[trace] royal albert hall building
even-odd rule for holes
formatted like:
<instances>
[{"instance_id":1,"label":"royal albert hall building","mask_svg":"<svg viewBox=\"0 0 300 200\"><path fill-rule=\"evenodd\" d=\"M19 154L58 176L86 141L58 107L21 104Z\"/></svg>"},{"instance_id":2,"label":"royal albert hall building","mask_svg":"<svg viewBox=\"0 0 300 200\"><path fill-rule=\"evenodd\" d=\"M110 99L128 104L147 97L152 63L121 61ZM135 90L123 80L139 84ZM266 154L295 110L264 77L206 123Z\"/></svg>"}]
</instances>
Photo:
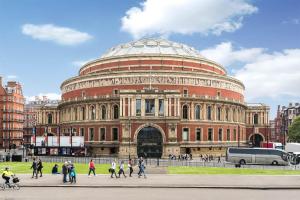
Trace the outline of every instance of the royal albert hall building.
<instances>
[{"instance_id":1,"label":"royal albert hall building","mask_svg":"<svg viewBox=\"0 0 300 200\"><path fill-rule=\"evenodd\" d=\"M247 106L244 101L244 92L245 88L242 82L228 75L226 69L219 64L204 57L195 49L186 45L162 39L150 38L146 38L116 46L112 48L99 58L82 66L78 75L63 82L61 86L62 94L62 100L58 107L60 114L60 127L63 133L72 131L74 135L84 136L85 144L90 155L101 156L116 155L120 157L134 156L159 157L167 157L171 154L176 155L190 153L194 155L207 154L225 154L226 147L233 146L242 146L247 144L246 131L246 112Z\"/></svg>"}]
</instances>

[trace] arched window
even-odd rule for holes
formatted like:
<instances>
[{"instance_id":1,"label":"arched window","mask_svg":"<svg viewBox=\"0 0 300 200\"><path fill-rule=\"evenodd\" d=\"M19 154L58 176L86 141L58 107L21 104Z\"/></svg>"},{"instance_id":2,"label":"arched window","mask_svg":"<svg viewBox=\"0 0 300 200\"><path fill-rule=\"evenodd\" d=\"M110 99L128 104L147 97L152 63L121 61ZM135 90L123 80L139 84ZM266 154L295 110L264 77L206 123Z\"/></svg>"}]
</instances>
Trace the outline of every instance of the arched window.
<instances>
[{"instance_id":1,"label":"arched window","mask_svg":"<svg viewBox=\"0 0 300 200\"><path fill-rule=\"evenodd\" d=\"M81 107L81 119L84 120L85 120L85 107Z\"/></svg>"},{"instance_id":2,"label":"arched window","mask_svg":"<svg viewBox=\"0 0 300 200\"><path fill-rule=\"evenodd\" d=\"M200 120L201 110L201 109L200 105L196 105L195 108L195 119Z\"/></svg>"},{"instance_id":3,"label":"arched window","mask_svg":"<svg viewBox=\"0 0 300 200\"><path fill-rule=\"evenodd\" d=\"M106 119L106 108L103 104L101 107L101 119L104 119L102 120Z\"/></svg>"},{"instance_id":4,"label":"arched window","mask_svg":"<svg viewBox=\"0 0 300 200\"><path fill-rule=\"evenodd\" d=\"M207 120L211 120L212 118L211 106L207 106Z\"/></svg>"},{"instance_id":5,"label":"arched window","mask_svg":"<svg viewBox=\"0 0 300 200\"><path fill-rule=\"evenodd\" d=\"M253 118L253 122L254 124L258 124L258 114L256 114L258 113L254 114Z\"/></svg>"},{"instance_id":6,"label":"arched window","mask_svg":"<svg viewBox=\"0 0 300 200\"><path fill-rule=\"evenodd\" d=\"M118 119L119 117L119 112L118 105L114 105L113 108L113 112L114 116L113 114L113 119Z\"/></svg>"},{"instance_id":7,"label":"arched window","mask_svg":"<svg viewBox=\"0 0 300 200\"><path fill-rule=\"evenodd\" d=\"M48 116L48 124L52 124L53 122L53 117L51 113L49 113Z\"/></svg>"},{"instance_id":8,"label":"arched window","mask_svg":"<svg viewBox=\"0 0 300 200\"><path fill-rule=\"evenodd\" d=\"M235 123L236 119L236 109L234 109L233 112L233 120Z\"/></svg>"},{"instance_id":9,"label":"arched window","mask_svg":"<svg viewBox=\"0 0 300 200\"><path fill-rule=\"evenodd\" d=\"M182 118L184 119L188 119L188 106L186 105L184 105L182 111Z\"/></svg>"},{"instance_id":10,"label":"arched window","mask_svg":"<svg viewBox=\"0 0 300 200\"><path fill-rule=\"evenodd\" d=\"M221 121L222 110L221 107L218 107L217 110L217 120L220 121Z\"/></svg>"},{"instance_id":11,"label":"arched window","mask_svg":"<svg viewBox=\"0 0 300 200\"><path fill-rule=\"evenodd\" d=\"M225 115L226 121L229 121L229 109L227 107Z\"/></svg>"},{"instance_id":12,"label":"arched window","mask_svg":"<svg viewBox=\"0 0 300 200\"><path fill-rule=\"evenodd\" d=\"M78 116L77 113L78 115L77 111L77 107L75 108L74 109L74 117L75 119L73 120L77 121L78 120Z\"/></svg>"},{"instance_id":13,"label":"arched window","mask_svg":"<svg viewBox=\"0 0 300 200\"><path fill-rule=\"evenodd\" d=\"M95 120L96 112L95 106L91 106L90 109L90 116L91 120Z\"/></svg>"}]
</instances>

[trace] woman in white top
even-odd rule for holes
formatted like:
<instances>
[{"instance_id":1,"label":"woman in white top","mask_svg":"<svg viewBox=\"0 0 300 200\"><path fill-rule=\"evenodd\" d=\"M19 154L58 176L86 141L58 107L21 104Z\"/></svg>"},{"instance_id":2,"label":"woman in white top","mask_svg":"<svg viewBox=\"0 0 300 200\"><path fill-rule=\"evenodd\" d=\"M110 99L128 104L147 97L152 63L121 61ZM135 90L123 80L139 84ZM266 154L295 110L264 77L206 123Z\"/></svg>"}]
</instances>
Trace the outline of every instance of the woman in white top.
<instances>
[{"instance_id":1,"label":"woman in white top","mask_svg":"<svg viewBox=\"0 0 300 200\"><path fill-rule=\"evenodd\" d=\"M119 175L119 177L120 179L120 175L123 174L126 179L126 176L124 172L124 161L121 161L120 168L118 173Z\"/></svg>"},{"instance_id":2,"label":"woman in white top","mask_svg":"<svg viewBox=\"0 0 300 200\"><path fill-rule=\"evenodd\" d=\"M114 174L116 178L118 178L116 172L116 164L115 159L112 163L111 168L110 172L111 170L111 177L112 179Z\"/></svg>"}]
</instances>

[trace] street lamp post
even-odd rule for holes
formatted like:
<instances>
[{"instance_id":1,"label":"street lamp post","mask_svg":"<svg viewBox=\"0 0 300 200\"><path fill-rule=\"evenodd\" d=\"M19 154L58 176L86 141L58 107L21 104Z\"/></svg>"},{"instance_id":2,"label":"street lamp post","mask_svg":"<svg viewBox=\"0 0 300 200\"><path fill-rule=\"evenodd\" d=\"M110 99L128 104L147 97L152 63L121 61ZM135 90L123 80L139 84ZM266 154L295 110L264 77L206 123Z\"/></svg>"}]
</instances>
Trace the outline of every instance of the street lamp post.
<instances>
[{"instance_id":1,"label":"street lamp post","mask_svg":"<svg viewBox=\"0 0 300 200\"><path fill-rule=\"evenodd\" d=\"M73 143L72 139L73 133L73 129L71 125L70 137L71 143L70 155L72 156L72 150L73 146L72 143Z\"/></svg>"},{"instance_id":2,"label":"street lamp post","mask_svg":"<svg viewBox=\"0 0 300 200\"><path fill-rule=\"evenodd\" d=\"M238 125L238 147L240 147L240 125Z\"/></svg>"},{"instance_id":3,"label":"street lamp post","mask_svg":"<svg viewBox=\"0 0 300 200\"><path fill-rule=\"evenodd\" d=\"M131 120L129 117L129 159L131 159Z\"/></svg>"}]
</instances>

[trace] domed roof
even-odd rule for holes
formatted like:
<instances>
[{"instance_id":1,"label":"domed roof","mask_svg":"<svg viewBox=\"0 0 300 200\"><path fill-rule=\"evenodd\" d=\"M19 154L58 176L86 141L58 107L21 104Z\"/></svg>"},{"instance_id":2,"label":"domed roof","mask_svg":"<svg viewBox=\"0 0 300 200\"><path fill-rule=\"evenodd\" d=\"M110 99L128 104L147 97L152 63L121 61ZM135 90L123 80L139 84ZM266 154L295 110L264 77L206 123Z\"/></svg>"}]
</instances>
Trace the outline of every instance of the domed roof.
<instances>
[{"instance_id":1,"label":"domed roof","mask_svg":"<svg viewBox=\"0 0 300 200\"><path fill-rule=\"evenodd\" d=\"M184 44L173 42L165 39L159 38L144 38L139 40L123 44L121 44L117 46L112 48L100 57L102 58L119 57L131 55L168 55L189 57L193 57L198 59L202 59L204 58L197 50L192 47L188 46Z\"/></svg>"}]
</instances>

